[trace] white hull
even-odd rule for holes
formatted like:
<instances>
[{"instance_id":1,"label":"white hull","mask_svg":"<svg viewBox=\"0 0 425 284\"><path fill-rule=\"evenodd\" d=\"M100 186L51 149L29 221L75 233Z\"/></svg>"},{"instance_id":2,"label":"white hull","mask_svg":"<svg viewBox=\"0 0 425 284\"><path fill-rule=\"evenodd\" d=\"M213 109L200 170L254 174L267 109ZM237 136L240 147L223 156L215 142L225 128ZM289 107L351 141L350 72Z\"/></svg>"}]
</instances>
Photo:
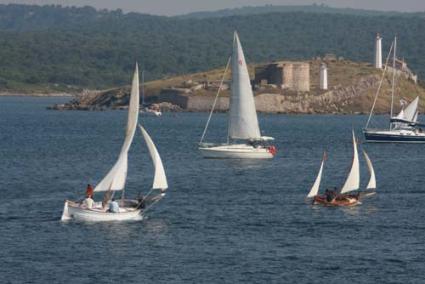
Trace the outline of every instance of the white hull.
<instances>
[{"instance_id":1,"label":"white hull","mask_svg":"<svg viewBox=\"0 0 425 284\"><path fill-rule=\"evenodd\" d=\"M101 209L88 209L77 206L70 206L66 200L64 207L64 211L62 217L62 221L72 220L88 222L128 221L134 221L143 219L142 210L134 208L120 208L120 213L115 213L107 212Z\"/></svg>"},{"instance_id":2,"label":"white hull","mask_svg":"<svg viewBox=\"0 0 425 284\"><path fill-rule=\"evenodd\" d=\"M267 148L261 147L256 148L250 145L242 144L236 144L232 145L224 145L205 147L201 147L199 148L204 158L230 159L271 159L275 156Z\"/></svg>"}]
</instances>

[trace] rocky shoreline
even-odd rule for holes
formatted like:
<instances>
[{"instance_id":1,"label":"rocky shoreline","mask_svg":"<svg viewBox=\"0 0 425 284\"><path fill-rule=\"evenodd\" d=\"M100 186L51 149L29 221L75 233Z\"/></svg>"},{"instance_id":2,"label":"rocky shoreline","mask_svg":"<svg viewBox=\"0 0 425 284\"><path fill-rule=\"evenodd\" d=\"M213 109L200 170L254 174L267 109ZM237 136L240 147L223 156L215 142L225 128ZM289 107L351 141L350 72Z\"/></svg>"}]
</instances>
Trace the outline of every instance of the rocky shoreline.
<instances>
[{"instance_id":1,"label":"rocky shoreline","mask_svg":"<svg viewBox=\"0 0 425 284\"><path fill-rule=\"evenodd\" d=\"M9 96L22 97L74 97L75 95L76 94L66 93L30 93L12 92L0 92L0 96L4 96L5 97Z\"/></svg>"},{"instance_id":2,"label":"rocky shoreline","mask_svg":"<svg viewBox=\"0 0 425 284\"><path fill-rule=\"evenodd\" d=\"M310 91L293 91L285 89L280 89L272 85L253 85L257 112L268 113L311 114L360 114L369 113L371 107L381 79L381 72L366 63L360 63L345 61L329 62L329 68L332 72L329 90L322 90L318 88L319 61L310 61L312 81ZM146 103L163 112L209 112L214 102L219 87L218 80L223 74L218 70L213 70L209 72L176 77L152 82L145 84ZM126 109L128 104L130 88L124 87L100 91L92 91L86 90L74 97L70 102L49 107L53 110L71 110L100 111L110 109ZM407 101L412 101L417 95L425 100L425 90L422 86L400 76L397 82L396 90L397 98ZM388 114L391 102L391 76L387 74L383 82L380 94L376 102L375 109L376 114ZM222 89L216 103L215 112L226 112L229 107L230 86L227 81L227 87ZM397 104L394 109L398 109Z\"/></svg>"}]
</instances>

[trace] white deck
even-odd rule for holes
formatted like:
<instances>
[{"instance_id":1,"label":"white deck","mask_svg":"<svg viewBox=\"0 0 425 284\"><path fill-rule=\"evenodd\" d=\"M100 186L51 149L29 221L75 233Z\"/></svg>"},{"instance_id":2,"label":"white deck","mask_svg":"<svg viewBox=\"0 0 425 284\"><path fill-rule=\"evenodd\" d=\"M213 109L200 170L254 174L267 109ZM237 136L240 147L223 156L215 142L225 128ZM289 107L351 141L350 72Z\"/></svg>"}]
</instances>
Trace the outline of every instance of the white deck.
<instances>
[{"instance_id":1,"label":"white deck","mask_svg":"<svg viewBox=\"0 0 425 284\"><path fill-rule=\"evenodd\" d=\"M243 144L231 144L229 145L221 145L205 147L200 147L199 149L205 158L238 159L270 159L274 157L274 156L267 148L263 147L255 147L251 145Z\"/></svg>"},{"instance_id":2,"label":"white deck","mask_svg":"<svg viewBox=\"0 0 425 284\"><path fill-rule=\"evenodd\" d=\"M425 132L421 132L413 130L406 129L396 130L375 130L372 129L364 131L369 134L385 135L392 136L406 136L421 137L425 137Z\"/></svg>"}]
</instances>

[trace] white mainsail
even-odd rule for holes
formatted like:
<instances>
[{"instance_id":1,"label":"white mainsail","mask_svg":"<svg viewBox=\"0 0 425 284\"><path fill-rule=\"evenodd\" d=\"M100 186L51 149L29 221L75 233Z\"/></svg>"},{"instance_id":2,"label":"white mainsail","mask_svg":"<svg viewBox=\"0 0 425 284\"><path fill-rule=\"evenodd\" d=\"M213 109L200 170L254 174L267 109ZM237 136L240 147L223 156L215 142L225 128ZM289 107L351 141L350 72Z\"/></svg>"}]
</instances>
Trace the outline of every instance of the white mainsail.
<instances>
[{"instance_id":1,"label":"white mainsail","mask_svg":"<svg viewBox=\"0 0 425 284\"><path fill-rule=\"evenodd\" d=\"M320 168L319 172L313 185L308 195L307 194L307 198L312 198L318 194L321 182L323 169L326 155L326 153L324 153Z\"/></svg>"},{"instance_id":2,"label":"white mainsail","mask_svg":"<svg viewBox=\"0 0 425 284\"><path fill-rule=\"evenodd\" d=\"M148 148L150 155L152 159L155 170L154 179L152 188L155 189L160 189L164 192L168 187L167 179L165 173L165 172L162 161L156 147L153 142L149 135L144 128L140 125L139 126L139 127L142 133Z\"/></svg>"},{"instance_id":3,"label":"white mainsail","mask_svg":"<svg viewBox=\"0 0 425 284\"><path fill-rule=\"evenodd\" d=\"M234 37L232 60L232 81L229 116L229 137L233 139L259 139L261 136L259 128L254 98L251 85L248 71L244 55L237 32L235 32Z\"/></svg>"},{"instance_id":4,"label":"white mainsail","mask_svg":"<svg viewBox=\"0 0 425 284\"><path fill-rule=\"evenodd\" d=\"M137 126L138 121L139 105L139 78L138 67L136 63L135 71L133 78L130 99L128 113L128 118L125 138L120 154L116 163L108 173L102 180L94 189L95 192L113 190L123 190L125 186L127 176L128 154L130 147L134 137Z\"/></svg>"},{"instance_id":5,"label":"white mainsail","mask_svg":"<svg viewBox=\"0 0 425 284\"><path fill-rule=\"evenodd\" d=\"M353 130L353 143L354 153L352 165L351 169L347 178L344 185L341 190L341 194L349 192L356 190L358 190L360 186L360 168L358 155L357 146L355 135Z\"/></svg>"},{"instance_id":6,"label":"white mainsail","mask_svg":"<svg viewBox=\"0 0 425 284\"><path fill-rule=\"evenodd\" d=\"M376 179L374 169L371 161L367 153L363 149L363 153L368 167L368 169L370 173L370 178L367 186L366 189L375 189L376 187Z\"/></svg>"}]
</instances>

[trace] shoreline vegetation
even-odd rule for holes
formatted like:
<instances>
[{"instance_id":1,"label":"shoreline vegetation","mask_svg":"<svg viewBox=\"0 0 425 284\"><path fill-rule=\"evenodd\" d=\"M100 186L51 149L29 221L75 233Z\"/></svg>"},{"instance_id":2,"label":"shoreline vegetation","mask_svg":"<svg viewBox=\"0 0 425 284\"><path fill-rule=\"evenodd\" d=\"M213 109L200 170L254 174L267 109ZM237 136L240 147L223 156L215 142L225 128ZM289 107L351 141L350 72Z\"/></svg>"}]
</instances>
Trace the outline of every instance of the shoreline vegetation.
<instances>
[{"instance_id":1,"label":"shoreline vegetation","mask_svg":"<svg viewBox=\"0 0 425 284\"><path fill-rule=\"evenodd\" d=\"M233 32L237 29L246 50L248 62L272 62L280 59L297 60L322 56L329 53L355 61L369 62L373 59L374 41L378 32L383 36L383 51L388 50L394 35L399 34L400 55L420 77L425 77L425 58L420 45L425 39L425 28L424 13L383 13L338 9L319 5L291 7L268 6L208 13L169 17L95 9L91 7L65 7L58 5L0 5L0 66L0 90L55 91L72 92L84 89L105 89L126 84L131 76L135 61L139 61L141 70L146 70L145 77L147 81L219 68L225 64L229 55Z\"/></svg>"},{"instance_id":2,"label":"shoreline vegetation","mask_svg":"<svg viewBox=\"0 0 425 284\"><path fill-rule=\"evenodd\" d=\"M343 59L337 59L327 60L315 58L310 60L302 61L310 66L309 75L310 86L309 91L294 91L271 84L253 84L256 108L259 113L312 114L368 114L372 104L382 76L382 70L375 69L370 63L356 62ZM164 112L209 112L217 94L220 80L223 75L224 68L203 72L171 77L160 80L146 82L144 87L146 105L150 105ZM74 110L97 111L112 109L127 109L130 89L128 85L101 91L94 91L86 90L74 96L68 103L49 106L48 108L54 110ZM425 99L425 89L419 84L403 76L398 76L396 87L396 98L411 101L418 95L421 99L420 106ZM382 85L381 93L378 97L375 108L375 114L387 114L391 100L391 87L392 73L387 73ZM226 74L225 80L219 95L215 109L216 112L226 112L229 106L230 82L230 74ZM329 86L328 90L321 90L319 86L320 76L320 66L324 61L327 65ZM248 67L252 79L254 79L254 69L259 66L253 64Z\"/></svg>"},{"instance_id":3,"label":"shoreline vegetation","mask_svg":"<svg viewBox=\"0 0 425 284\"><path fill-rule=\"evenodd\" d=\"M92 7L69 7L58 5L43 5L0 4L0 66L0 96L70 97L70 103L49 107L58 110L89 110L122 109L128 105L129 86L124 86L130 78L136 61L140 63L141 70L145 70L146 105L156 104L163 111L209 111L214 100L226 60L229 55L233 31L238 31L247 54L247 63L270 63L282 59L310 64L310 87L302 90L289 90L291 84L256 81L254 88L257 111L271 113L368 113L373 102L381 73L369 63L373 57L374 41L378 32L383 36L383 54L387 51L395 34L399 35L400 51L399 56L419 78L419 83L415 84L404 78L397 82L396 98L410 101L417 96L425 101L425 91L421 79L425 74L425 61L418 43L425 41L425 28L424 13L393 13L347 9L337 9L322 5L298 6L264 6L167 17L135 13L126 13L120 10L97 10ZM375 110L379 113L388 113L391 78L386 77ZM329 65L329 90L319 91L319 68L321 61ZM229 104L229 82L226 78L227 89L221 92L215 111L226 112ZM329 61L325 59L330 54L336 59ZM254 79L253 65L250 79Z\"/></svg>"}]
</instances>

